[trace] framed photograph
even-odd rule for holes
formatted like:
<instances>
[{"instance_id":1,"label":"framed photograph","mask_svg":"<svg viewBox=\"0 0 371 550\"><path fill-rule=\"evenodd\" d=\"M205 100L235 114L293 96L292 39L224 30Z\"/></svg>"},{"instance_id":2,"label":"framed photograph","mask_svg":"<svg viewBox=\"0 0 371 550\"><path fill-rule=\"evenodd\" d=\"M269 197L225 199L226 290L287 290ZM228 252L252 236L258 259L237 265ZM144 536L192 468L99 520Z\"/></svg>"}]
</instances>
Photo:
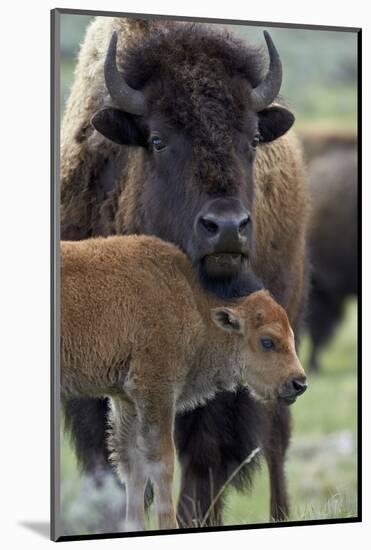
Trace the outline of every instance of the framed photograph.
<instances>
[{"instance_id":1,"label":"framed photograph","mask_svg":"<svg viewBox=\"0 0 371 550\"><path fill-rule=\"evenodd\" d=\"M58 9L52 11L52 298L52 540L73 540L361 521L360 317L358 304L361 198L359 150L361 89L360 84L361 29Z\"/></svg>"}]
</instances>

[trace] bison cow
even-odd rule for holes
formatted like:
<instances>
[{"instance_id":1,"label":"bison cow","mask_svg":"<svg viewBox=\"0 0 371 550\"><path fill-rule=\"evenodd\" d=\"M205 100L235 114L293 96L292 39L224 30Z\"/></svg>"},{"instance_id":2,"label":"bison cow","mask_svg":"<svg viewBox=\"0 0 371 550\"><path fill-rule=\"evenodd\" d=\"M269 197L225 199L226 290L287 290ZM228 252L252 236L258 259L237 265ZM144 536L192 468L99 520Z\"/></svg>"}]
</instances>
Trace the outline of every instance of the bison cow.
<instances>
[{"instance_id":1,"label":"bison cow","mask_svg":"<svg viewBox=\"0 0 371 550\"><path fill-rule=\"evenodd\" d=\"M355 146L337 148L314 159L308 166L309 185L312 207L308 235L311 264L311 285L307 318L308 327L312 345L309 367L313 373L319 370L318 353L329 339L342 315L345 298L357 294L358 287L357 262L357 152Z\"/></svg>"},{"instance_id":2,"label":"bison cow","mask_svg":"<svg viewBox=\"0 0 371 550\"><path fill-rule=\"evenodd\" d=\"M205 288L226 299L249 294L250 275L255 274L286 311L296 333L301 320L306 292L306 253L307 193L300 148L294 135L288 132L295 119L289 110L275 103L282 82L282 67L279 55L269 34L265 34L269 57L268 71L264 51L245 44L224 30L202 24L136 20L127 18L97 18L89 28L80 52L74 82L64 115L61 139L61 235L63 239L77 240L99 235L124 234L150 234L175 243L188 255ZM177 416L175 436L182 474L178 519L182 526L200 525L213 499L231 474L257 446L261 446L268 464L271 486L271 519L280 520L288 516L288 502L284 471L284 461L290 435L290 415L285 404L267 405L256 400L247 389L234 393L222 392L205 407ZM104 400L70 400L65 407L66 422L74 438L77 454L87 472L98 472L107 464L105 437L107 405ZM237 489L248 486L258 460L253 460L232 480ZM221 524L222 503L219 498L214 507L212 521Z\"/></svg>"}]
</instances>

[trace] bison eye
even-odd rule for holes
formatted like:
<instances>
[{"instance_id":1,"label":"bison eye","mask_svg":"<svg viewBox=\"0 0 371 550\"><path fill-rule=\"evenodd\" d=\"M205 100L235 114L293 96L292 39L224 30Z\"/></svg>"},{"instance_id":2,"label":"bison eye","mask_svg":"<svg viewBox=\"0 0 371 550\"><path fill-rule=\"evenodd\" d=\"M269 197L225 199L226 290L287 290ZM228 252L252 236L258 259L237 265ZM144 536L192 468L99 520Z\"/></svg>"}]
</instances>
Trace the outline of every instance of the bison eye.
<instances>
[{"instance_id":1,"label":"bison eye","mask_svg":"<svg viewBox=\"0 0 371 550\"><path fill-rule=\"evenodd\" d=\"M254 148L252 149L257 149L256 148L258 145L260 141L260 134L256 134L253 139L251 143L252 147Z\"/></svg>"},{"instance_id":2,"label":"bison eye","mask_svg":"<svg viewBox=\"0 0 371 550\"><path fill-rule=\"evenodd\" d=\"M264 351L272 351L275 349L275 345L272 339L265 337L264 337L259 340Z\"/></svg>"},{"instance_id":3,"label":"bison eye","mask_svg":"<svg viewBox=\"0 0 371 550\"><path fill-rule=\"evenodd\" d=\"M153 145L154 150L159 151L165 149L166 145L166 144L163 139L158 136L153 136L151 139L152 147Z\"/></svg>"}]
</instances>

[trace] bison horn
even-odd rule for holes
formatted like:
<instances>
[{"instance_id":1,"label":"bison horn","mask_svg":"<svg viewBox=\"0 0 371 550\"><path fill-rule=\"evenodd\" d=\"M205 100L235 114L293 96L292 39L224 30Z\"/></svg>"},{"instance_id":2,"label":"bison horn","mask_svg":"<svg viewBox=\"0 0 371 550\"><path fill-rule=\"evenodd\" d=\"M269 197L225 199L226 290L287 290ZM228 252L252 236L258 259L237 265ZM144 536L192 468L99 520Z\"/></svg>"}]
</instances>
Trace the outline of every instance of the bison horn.
<instances>
[{"instance_id":1,"label":"bison horn","mask_svg":"<svg viewBox=\"0 0 371 550\"><path fill-rule=\"evenodd\" d=\"M280 57L271 37L267 31L264 31L264 35L268 49L270 60L269 70L265 78L257 87L252 90L251 94L252 108L257 112L261 111L269 105L276 97L280 89L282 81L282 66Z\"/></svg>"},{"instance_id":2,"label":"bison horn","mask_svg":"<svg viewBox=\"0 0 371 550\"><path fill-rule=\"evenodd\" d=\"M122 74L118 69L116 60L117 46L117 33L113 32L108 49L104 66L104 71L106 86L115 105L122 110L131 114L140 115L144 114L145 110L145 98L143 93L128 86Z\"/></svg>"}]
</instances>

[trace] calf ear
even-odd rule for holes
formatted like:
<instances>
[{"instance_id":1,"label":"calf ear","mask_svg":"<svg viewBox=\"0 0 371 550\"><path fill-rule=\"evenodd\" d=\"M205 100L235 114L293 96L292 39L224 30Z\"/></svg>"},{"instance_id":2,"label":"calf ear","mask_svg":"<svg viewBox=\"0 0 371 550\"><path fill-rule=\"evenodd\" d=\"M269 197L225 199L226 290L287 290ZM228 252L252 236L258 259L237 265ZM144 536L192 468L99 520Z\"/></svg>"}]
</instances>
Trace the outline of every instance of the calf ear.
<instances>
[{"instance_id":1,"label":"calf ear","mask_svg":"<svg viewBox=\"0 0 371 550\"><path fill-rule=\"evenodd\" d=\"M290 129L295 120L293 113L287 109L280 106L273 106L258 112L259 122L260 141L263 143L272 141L280 137Z\"/></svg>"},{"instance_id":2,"label":"calf ear","mask_svg":"<svg viewBox=\"0 0 371 550\"><path fill-rule=\"evenodd\" d=\"M144 129L141 126L138 117L113 108L104 108L96 113L92 118L91 121L92 126L101 134L108 139L118 144L125 145L135 145L144 146L146 142Z\"/></svg>"},{"instance_id":3,"label":"calf ear","mask_svg":"<svg viewBox=\"0 0 371 550\"><path fill-rule=\"evenodd\" d=\"M212 319L217 326L223 330L231 333L244 334L244 322L232 309L224 307L216 308L211 310Z\"/></svg>"}]
</instances>

